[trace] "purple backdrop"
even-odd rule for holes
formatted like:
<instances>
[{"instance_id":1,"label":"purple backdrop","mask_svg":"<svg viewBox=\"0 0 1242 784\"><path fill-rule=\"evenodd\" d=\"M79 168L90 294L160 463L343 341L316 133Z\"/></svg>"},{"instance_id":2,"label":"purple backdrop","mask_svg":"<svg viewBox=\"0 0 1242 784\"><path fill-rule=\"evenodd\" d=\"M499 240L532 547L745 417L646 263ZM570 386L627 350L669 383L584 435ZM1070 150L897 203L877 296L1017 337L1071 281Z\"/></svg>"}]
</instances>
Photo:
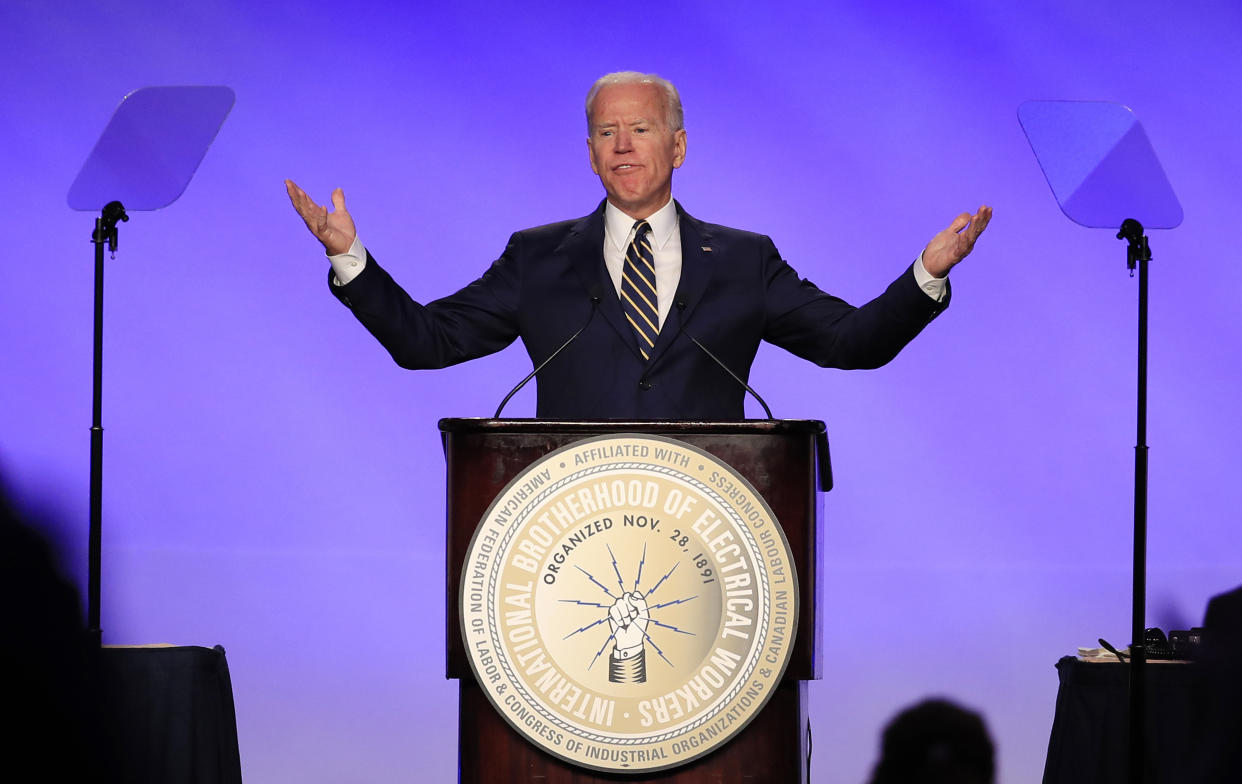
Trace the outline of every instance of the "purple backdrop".
<instances>
[{"instance_id":1,"label":"purple backdrop","mask_svg":"<svg viewBox=\"0 0 1242 784\"><path fill-rule=\"evenodd\" d=\"M24 504L54 513L70 570L84 572L90 382L92 215L68 210L64 194L122 94L145 84L230 84L238 103L184 197L166 210L132 215L107 274L104 640L226 645L233 675L244 775L249 781L453 780L456 689L443 679L443 473L436 418L485 415L529 365L521 348L434 374L402 372L325 290L325 261L287 203L281 179L291 176L319 199L343 185L364 240L417 298L432 298L466 283L501 251L511 230L588 213L603 193L587 167L582 97L597 74L626 67L654 71L677 82L686 104L690 151L674 190L696 217L768 233L800 272L853 302L875 295L955 213L988 201L997 215L973 257L954 273L955 305L892 365L875 372L823 371L767 347L751 376L779 416L827 420L839 487L827 497L825 678L811 687L816 782L863 781L883 722L904 703L942 693L982 709L998 742L1002 782L1034 781L1042 769L1054 703L1056 658L1100 637L1128 640L1136 283L1126 275L1122 242L1068 223L1057 207L1016 121L1016 106L1031 98L1107 99L1129 104L1142 120L1186 211L1181 229L1152 233L1150 623L1180 627L1199 620L1207 597L1242 582L1236 525L1239 362L1237 216L1242 205L1237 52L1242 51L1242 11L1236 3L1198 3L1193 13L1154 3L1029 2L1022 11L987 2L760 5L710 2L589 9L578 3L456 4L281 2L81 3L71 12L37 0L6 0L2 16L0 184L10 238L1 299L0 466ZM534 395L523 392L507 413L531 415Z\"/></svg>"}]
</instances>

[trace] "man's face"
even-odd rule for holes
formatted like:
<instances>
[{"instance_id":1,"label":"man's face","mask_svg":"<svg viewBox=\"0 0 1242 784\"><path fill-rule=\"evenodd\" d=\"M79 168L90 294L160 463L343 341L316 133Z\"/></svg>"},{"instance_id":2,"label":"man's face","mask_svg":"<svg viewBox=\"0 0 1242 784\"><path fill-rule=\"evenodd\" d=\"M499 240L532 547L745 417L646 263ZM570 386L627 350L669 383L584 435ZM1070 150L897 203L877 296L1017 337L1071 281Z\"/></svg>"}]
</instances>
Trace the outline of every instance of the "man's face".
<instances>
[{"instance_id":1,"label":"man's face","mask_svg":"<svg viewBox=\"0 0 1242 784\"><path fill-rule=\"evenodd\" d=\"M631 83L607 85L599 90L594 101L588 145L592 169L599 176L612 204L636 220L646 218L666 204L671 196L672 170L681 166L685 156L686 135L684 130L672 131L667 124L666 104L663 91L655 84Z\"/></svg>"}]
</instances>

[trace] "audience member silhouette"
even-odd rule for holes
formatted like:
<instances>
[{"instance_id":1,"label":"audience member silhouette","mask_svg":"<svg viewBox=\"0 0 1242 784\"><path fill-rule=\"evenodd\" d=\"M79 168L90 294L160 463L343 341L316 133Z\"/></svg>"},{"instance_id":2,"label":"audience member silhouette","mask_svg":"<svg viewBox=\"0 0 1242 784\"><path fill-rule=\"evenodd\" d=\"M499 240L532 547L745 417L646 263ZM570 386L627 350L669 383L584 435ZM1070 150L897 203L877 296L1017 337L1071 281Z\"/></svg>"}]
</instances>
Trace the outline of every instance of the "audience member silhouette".
<instances>
[{"instance_id":1,"label":"audience member silhouette","mask_svg":"<svg viewBox=\"0 0 1242 784\"><path fill-rule=\"evenodd\" d=\"M91 645L83 625L77 589L61 575L57 555L42 534L22 520L0 485L0 672L4 676L3 696L0 700L0 719L5 727L0 752L7 781L110 781L112 766L108 739L101 737L98 665L98 649Z\"/></svg>"},{"instance_id":2,"label":"audience member silhouette","mask_svg":"<svg viewBox=\"0 0 1242 784\"><path fill-rule=\"evenodd\" d=\"M902 711L890 721L883 731L879 760L872 774L869 784L993 784L995 777L994 745L981 715L944 699L927 699Z\"/></svg>"},{"instance_id":3,"label":"audience member silhouette","mask_svg":"<svg viewBox=\"0 0 1242 784\"><path fill-rule=\"evenodd\" d=\"M1196 774L1187 780L1199 784L1235 784L1242 781L1242 585L1235 589L1212 598L1207 605L1199 662L1200 672L1197 713L1199 743L1188 766Z\"/></svg>"}]
</instances>

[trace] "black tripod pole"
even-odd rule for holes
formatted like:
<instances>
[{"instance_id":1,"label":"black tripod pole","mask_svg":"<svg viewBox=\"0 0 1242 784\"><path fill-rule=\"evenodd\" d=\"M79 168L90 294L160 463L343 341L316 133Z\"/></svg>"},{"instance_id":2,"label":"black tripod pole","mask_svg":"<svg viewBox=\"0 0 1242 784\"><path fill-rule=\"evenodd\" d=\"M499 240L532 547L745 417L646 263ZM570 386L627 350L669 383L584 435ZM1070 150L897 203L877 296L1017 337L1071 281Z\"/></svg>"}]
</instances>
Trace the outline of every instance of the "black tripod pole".
<instances>
[{"instance_id":1,"label":"black tripod pole","mask_svg":"<svg viewBox=\"0 0 1242 784\"><path fill-rule=\"evenodd\" d=\"M103 208L101 217L97 218L91 242L95 245L93 392L90 449L90 503L88 573L88 634L97 647L103 641L100 624L101 521L103 436L102 419L102 358L103 336L104 245L114 254L117 247L117 221L129 221L123 206L119 201L111 201Z\"/></svg>"},{"instance_id":2,"label":"black tripod pole","mask_svg":"<svg viewBox=\"0 0 1242 784\"><path fill-rule=\"evenodd\" d=\"M1127 264L1132 276L1137 266L1139 282L1138 347L1137 410L1137 433L1135 453L1133 584L1132 634L1129 681L1129 781L1133 784L1142 784L1145 780L1145 676L1146 662L1145 639L1145 598L1148 466L1147 425L1147 348L1148 326L1148 263L1152 257L1142 225L1137 220L1126 219L1116 238L1128 240Z\"/></svg>"}]
</instances>

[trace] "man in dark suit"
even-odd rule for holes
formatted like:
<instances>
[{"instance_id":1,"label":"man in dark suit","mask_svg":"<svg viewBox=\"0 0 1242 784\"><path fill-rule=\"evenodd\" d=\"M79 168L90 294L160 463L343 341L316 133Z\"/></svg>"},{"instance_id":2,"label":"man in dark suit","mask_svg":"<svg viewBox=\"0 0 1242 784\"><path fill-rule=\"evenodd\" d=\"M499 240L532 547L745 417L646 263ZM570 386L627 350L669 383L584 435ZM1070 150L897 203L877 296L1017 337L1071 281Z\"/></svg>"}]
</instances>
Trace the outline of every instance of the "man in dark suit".
<instances>
[{"instance_id":1,"label":"man in dark suit","mask_svg":"<svg viewBox=\"0 0 1242 784\"><path fill-rule=\"evenodd\" d=\"M537 417L559 419L742 419L744 389L730 374L746 380L760 341L764 339L823 366L872 369L887 362L948 304L947 271L967 255L992 216L990 208L960 215L928 244L918 260L874 300L857 309L799 278L765 236L700 222L672 200L672 172L685 161L686 137L680 100L673 85L653 75L625 72L601 77L587 95L590 163L608 198L588 217L514 233L503 255L480 278L453 295L425 305L413 301L362 246L339 188L332 193L333 211L317 204L291 181L285 181L292 204L330 256L330 288L404 368L439 368L500 350L519 336L536 366L575 336L538 374Z\"/></svg>"}]
</instances>

